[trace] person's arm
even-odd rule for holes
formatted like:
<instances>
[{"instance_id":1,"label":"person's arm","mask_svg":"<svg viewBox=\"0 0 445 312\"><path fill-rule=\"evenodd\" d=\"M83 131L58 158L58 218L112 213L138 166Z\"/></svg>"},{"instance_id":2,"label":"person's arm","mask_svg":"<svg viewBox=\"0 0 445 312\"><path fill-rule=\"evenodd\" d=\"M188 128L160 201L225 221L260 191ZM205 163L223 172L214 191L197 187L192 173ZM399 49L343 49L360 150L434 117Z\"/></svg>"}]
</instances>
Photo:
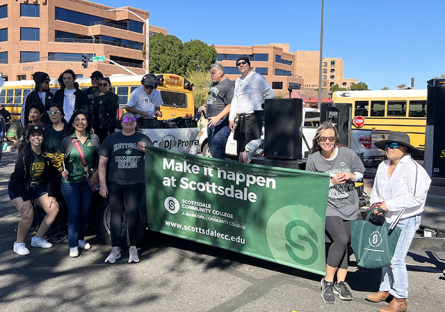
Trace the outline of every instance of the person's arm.
<instances>
[{"instance_id":1,"label":"person's arm","mask_svg":"<svg viewBox=\"0 0 445 312\"><path fill-rule=\"evenodd\" d=\"M264 95L265 99L271 99L275 97L275 93L270 85L263 76L259 75L260 76L255 76L255 81L259 88L262 94Z\"/></svg>"},{"instance_id":2,"label":"person's arm","mask_svg":"<svg viewBox=\"0 0 445 312\"><path fill-rule=\"evenodd\" d=\"M163 103L161 95L159 91L158 90L154 90L153 92L157 92L156 95L155 113L154 114L155 117L162 117L162 113L160 109L161 109L161 105L163 105Z\"/></svg>"},{"instance_id":3,"label":"person's arm","mask_svg":"<svg viewBox=\"0 0 445 312\"><path fill-rule=\"evenodd\" d=\"M107 198L108 192L106 181L106 174L107 164L109 160L107 157L100 155L99 159L99 163L98 172L99 176L100 188L99 193L102 197Z\"/></svg>"},{"instance_id":4,"label":"person's arm","mask_svg":"<svg viewBox=\"0 0 445 312\"><path fill-rule=\"evenodd\" d=\"M217 116L207 118L209 119L209 121L208 126L211 127L216 125L223 117L227 116L230 112L230 110L231 104L227 104L225 107Z\"/></svg>"}]
</instances>

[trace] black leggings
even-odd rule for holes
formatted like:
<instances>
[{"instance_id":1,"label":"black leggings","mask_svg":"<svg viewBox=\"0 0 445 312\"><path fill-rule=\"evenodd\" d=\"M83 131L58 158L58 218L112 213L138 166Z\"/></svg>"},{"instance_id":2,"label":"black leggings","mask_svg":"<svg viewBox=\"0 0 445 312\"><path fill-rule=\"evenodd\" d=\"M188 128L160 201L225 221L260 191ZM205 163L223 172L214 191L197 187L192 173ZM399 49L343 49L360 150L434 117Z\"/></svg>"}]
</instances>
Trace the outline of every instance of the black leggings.
<instances>
[{"instance_id":1,"label":"black leggings","mask_svg":"<svg viewBox=\"0 0 445 312\"><path fill-rule=\"evenodd\" d=\"M130 246L136 246L138 238L139 220L138 208L144 192L144 183L140 183L129 185L120 185L109 181L107 182L108 188L108 194L111 213L111 229L112 247L119 246L122 227L122 214L125 208L126 219L130 242Z\"/></svg>"},{"instance_id":2,"label":"black leggings","mask_svg":"<svg viewBox=\"0 0 445 312\"><path fill-rule=\"evenodd\" d=\"M351 233L350 221L341 219L341 217L327 216L326 219L325 226L326 232L332 243L328 251L327 264L332 267L336 268L347 269L348 267L348 246L350 241Z\"/></svg>"}]
</instances>

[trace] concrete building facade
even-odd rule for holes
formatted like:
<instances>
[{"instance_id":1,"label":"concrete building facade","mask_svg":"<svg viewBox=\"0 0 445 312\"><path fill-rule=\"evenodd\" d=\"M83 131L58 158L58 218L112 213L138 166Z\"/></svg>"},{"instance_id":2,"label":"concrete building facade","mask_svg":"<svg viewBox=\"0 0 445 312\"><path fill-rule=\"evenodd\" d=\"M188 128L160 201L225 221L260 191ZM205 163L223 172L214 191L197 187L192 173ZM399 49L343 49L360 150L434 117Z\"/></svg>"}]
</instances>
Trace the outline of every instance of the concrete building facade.
<instances>
[{"instance_id":1,"label":"concrete building facade","mask_svg":"<svg viewBox=\"0 0 445 312\"><path fill-rule=\"evenodd\" d=\"M115 8L83 0L0 0L0 71L7 80L32 80L32 73L39 71L47 72L52 78L56 78L66 69L71 69L80 76L89 77L93 71L98 70L107 75L119 73L128 74L125 70L107 61L101 62L89 62L86 69L82 67L82 54L87 54L91 60L94 55L103 56L124 66L137 74L144 74L144 59L142 55L142 48L145 41L145 24L130 12L124 11L105 12ZM149 17L149 12L130 7L121 7L135 13L145 19ZM166 29L150 25L150 34L157 33L168 34Z\"/></svg>"}]
</instances>

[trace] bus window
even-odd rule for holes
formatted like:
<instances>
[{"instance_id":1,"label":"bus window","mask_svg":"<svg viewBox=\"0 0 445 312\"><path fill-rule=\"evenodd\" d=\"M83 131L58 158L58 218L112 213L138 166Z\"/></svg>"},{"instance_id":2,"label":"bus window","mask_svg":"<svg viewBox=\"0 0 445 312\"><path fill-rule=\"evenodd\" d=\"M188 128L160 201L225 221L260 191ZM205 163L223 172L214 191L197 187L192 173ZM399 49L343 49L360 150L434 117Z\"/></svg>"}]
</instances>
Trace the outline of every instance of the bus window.
<instances>
[{"instance_id":1,"label":"bus window","mask_svg":"<svg viewBox=\"0 0 445 312\"><path fill-rule=\"evenodd\" d=\"M384 116L385 110L385 101L371 101L371 116Z\"/></svg>"},{"instance_id":2,"label":"bus window","mask_svg":"<svg viewBox=\"0 0 445 312\"><path fill-rule=\"evenodd\" d=\"M3 104L5 103L5 90L2 90L0 94L0 103Z\"/></svg>"},{"instance_id":3,"label":"bus window","mask_svg":"<svg viewBox=\"0 0 445 312\"><path fill-rule=\"evenodd\" d=\"M11 103L13 102L13 96L14 90L7 90L7 94L6 103L12 104Z\"/></svg>"},{"instance_id":4,"label":"bus window","mask_svg":"<svg viewBox=\"0 0 445 312\"><path fill-rule=\"evenodd\" d=\"M20 89L16 89L15 91L14 104L21 104L22 102L21 93L22 95L22 90Z\"/></svg>"},{"instance_id":5,"label":"bus window","mask_svg":"<svg viewBox=\"0 0 445 312\"><path fill-rule=\"evenodd\" d=\"M23 99L25 99L25 98L31 91L31 89L24 89L23 92Z\"/></svg>"},{"instance_id":6,"label":"bus window","mask_svg":"<svg viewBox=\"0 0 445 312\"><path fill-rule=\"evenodd\" d=\"M387 112L387 116L397 116L406 117L406 101L388 101Z\"/></svg>"},{"instance_id":7,"label":"bus window","mask_svg":"<svg viewBox=\"0 0 445 312\"><path fill-rule=\"evenodd\" d=\"M355 104L355 116L359 116L368 117L369 106L369 102L367 101L356 101Z\"/></svg>"},{"instance_id":8,"label":"bus window","mask_svg":"<svg viewBox=\"0 0 445 312\"><path fill-rule=\"evenodd\" d=\"M52 88L50 89L51 93L53 93L55 96L55 93L60 89L56 88Z\"/></svg>"},{"instance_id":9,"label":"bus window","mask_svg":"<svg viewBox=\"0 0 445 312\"><path fill-rule=\"evenodd\" d=\"M169 106L182 108L186 108L187 106L187 99L186 94L167 91L161 91L161 94L163 102L163 106Z\"/></svg>"},{"instance_id":10,"label":"bus window","mask_svg":"<svg viewBox=\"0 0 445 312\"><path fill-rule=\"evenodd\" d=\"M409 104L409 117L426 117L427 107L427 102L423 100L424 101L410 101Z\"/></svg>"},{"instance_id":11,"label":"bus window","mask_svg":"<svg viewBox=\"0 0 445 312\"><path fill-rule=\"evenodd\" d=\"M127 104L128 100L128 87L126 86L119 86L121 87L117 87L117 94L119 98L119 104Z\"/></svg>"}]
</instances>

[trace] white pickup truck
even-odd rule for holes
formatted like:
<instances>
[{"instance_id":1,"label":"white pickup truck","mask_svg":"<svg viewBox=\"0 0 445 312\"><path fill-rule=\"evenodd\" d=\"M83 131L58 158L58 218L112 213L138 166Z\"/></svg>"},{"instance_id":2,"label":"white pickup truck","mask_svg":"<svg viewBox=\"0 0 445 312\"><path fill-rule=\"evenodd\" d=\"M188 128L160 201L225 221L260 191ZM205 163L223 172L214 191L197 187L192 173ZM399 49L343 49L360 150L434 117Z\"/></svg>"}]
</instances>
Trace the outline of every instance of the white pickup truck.
<instances>
[{"instance_id":1,"label":"white pickup truck","mask_svg":"<svg viewBox=\"0 0 445 312\"><path fill-rule=\"evenodd\" d=\"M381 140L385 140L389 135L390 131L354 129L351 132L351 149L358 154L363 154L363 161L366 166L377 166L385 157L385 152L375 147L373 143ZM302 156L306 155L308 151L312 147L312 141L316 134L316 130L320 123L320 113L318 109L310 108L304 108L304 119L303 134L309 146L309 149L303 139L302 142ZM212 157L208 145L206 126L200 131L199 150L203 156ZM233 131L229 136L226 146L226 155L229 157L237 157L237 142L233 138Z\"/></svg>"}]
</instances>

